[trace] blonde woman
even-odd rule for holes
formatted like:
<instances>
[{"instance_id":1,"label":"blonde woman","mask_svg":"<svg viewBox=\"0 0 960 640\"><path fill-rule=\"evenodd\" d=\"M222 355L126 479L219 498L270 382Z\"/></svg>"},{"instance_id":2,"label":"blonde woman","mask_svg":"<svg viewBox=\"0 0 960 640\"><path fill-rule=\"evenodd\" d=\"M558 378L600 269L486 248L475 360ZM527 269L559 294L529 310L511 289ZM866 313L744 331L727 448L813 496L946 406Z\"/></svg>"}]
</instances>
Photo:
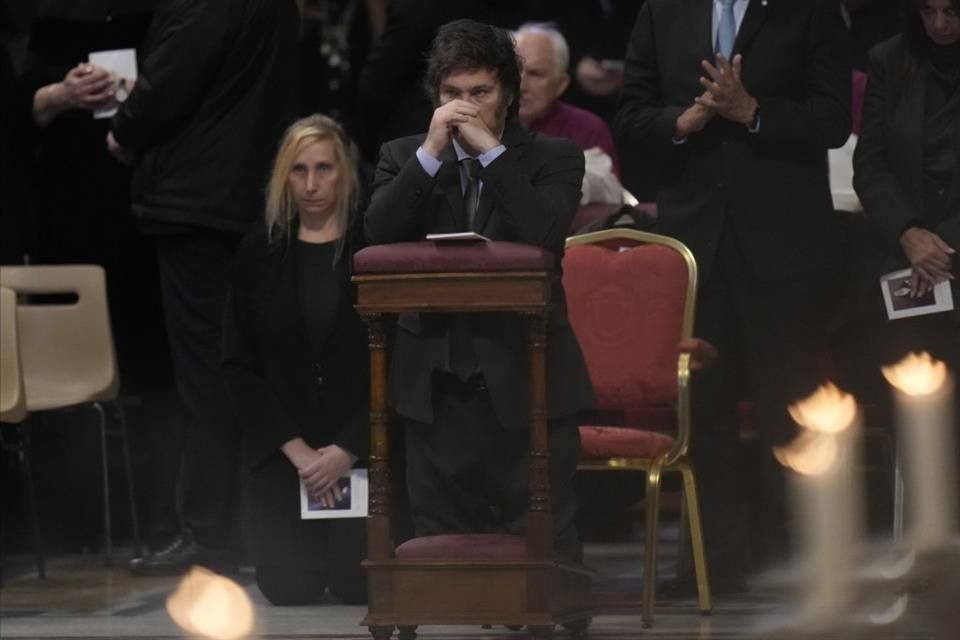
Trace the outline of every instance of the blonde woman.
<instances>
[{"instance_id":1,"label":"blonde woman","mask_svg":"<svg viewBox=\"0 0 960 640\"><path fill-rule=\"evenodd\" d=\"M224 324L224 362L230 391L244 434L250 525L249 543L260 589L273 605L296 605L320 602L326 592L345 603L366 602L366 579L360 563L365 555L365 522L361 519L301 520L299 483L303 483L312 502L331 508L345 497L337 481L368 454L367 408L368 377L365 327L354 310L348 271L353 220L359 185L354 148L335 120L315 114L296 122L284 133L268 186L264 229L246 238L239 251Z\"/></svg>"}]
</instances>

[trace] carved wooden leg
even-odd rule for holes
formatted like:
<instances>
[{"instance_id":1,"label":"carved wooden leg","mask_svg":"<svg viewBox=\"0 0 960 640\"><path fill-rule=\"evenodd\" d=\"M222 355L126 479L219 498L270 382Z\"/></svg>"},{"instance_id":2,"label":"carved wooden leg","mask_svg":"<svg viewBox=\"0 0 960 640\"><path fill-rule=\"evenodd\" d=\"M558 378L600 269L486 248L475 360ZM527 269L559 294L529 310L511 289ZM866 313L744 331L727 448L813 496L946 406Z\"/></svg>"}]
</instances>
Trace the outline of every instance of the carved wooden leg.
<instances>
[{"instance_id":1,"label":"carved wooden leg","mask_svg":"<svg viewBox=\"0 0 960 640\"><path fill-rule=\"evenodd\" d=\"M390 529L391 497L389 465L389 435L387 427L388 420L386 394L387 372L386 340L382 315L378 314L364 314L363 317L367 324L370 361L370 456L369 516L367 521L368 543L368 560L381 561L391 558L393 549ZM371 591L371 603L374 596Z\"/></svg>"},{"instance_id":2,"label":"carved wooden leg","mask_svg":"<svg viewBox=\"0 0 960 640\"><path fill-rule=\"evenodd\" d=\"M370 625L369 630L374 639L375 640L388 640L392 637L395 626L382 626Z\"/></svg>"},{"instance_id":3,"label":"carved wooden leg","mask_svg":"<svg viewBox=\"0 0 960 640\"><path fill-rule=\"evenodd\" d=\"M546 335L546 319L543 313L526 314L528 329L529 384L530 412L529 471L528 482L529 502L526 522L527 528L527 553L532 558L550 558L553 553L553 527L550 500L549 461L547 425L545 369Z\"/></svg>"},{"instance_id":4,"label":"carved wooden leg","mask_svg":"<svg viewBox=\"0 0 960 640\"><path fill-rule=\"evenodd\" d=\"M417 626L404 626L400 625L402 626L398 626L398 633L399 640L414 640L418 637L416 632Z\"/></svg>"}]
</instances>

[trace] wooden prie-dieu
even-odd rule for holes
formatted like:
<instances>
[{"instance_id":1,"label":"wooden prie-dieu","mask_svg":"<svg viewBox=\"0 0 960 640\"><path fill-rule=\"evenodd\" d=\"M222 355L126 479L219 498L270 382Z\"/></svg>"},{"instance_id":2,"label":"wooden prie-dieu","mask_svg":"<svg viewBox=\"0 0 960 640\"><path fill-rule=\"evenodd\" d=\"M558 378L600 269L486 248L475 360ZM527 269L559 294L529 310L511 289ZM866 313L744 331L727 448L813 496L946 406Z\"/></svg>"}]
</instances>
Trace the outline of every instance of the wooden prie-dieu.
<instances>
[{"instance_id":1,"label":"wooden prie-dieu","mask_svg":"<svg viewBox=\"0 0 960 640\"><path fill-rule=\"evenodd\" d=\"M364 622L376 640L385 640L398 628L401 640L413 640L418 625L485 625L526 626L533 638L546 638L559 623L574 635L584 634L592 614L590 571L554 555L549 485L545 377L546 322L556 276L553 256L539 248L503 242L449 245L423 242L368 247L355 255L353 280L357 287L357 308L368 324L371 369L370 410L371 434L368 545L369 606ZM473 534L416 538L394 548L390 526L389 428L386 398L387 360L384 315L406 312L431 313L470 312L512 312L525 316L528 330L530 415L529 502L525 536Z\"/></svg>"}]
</instances>

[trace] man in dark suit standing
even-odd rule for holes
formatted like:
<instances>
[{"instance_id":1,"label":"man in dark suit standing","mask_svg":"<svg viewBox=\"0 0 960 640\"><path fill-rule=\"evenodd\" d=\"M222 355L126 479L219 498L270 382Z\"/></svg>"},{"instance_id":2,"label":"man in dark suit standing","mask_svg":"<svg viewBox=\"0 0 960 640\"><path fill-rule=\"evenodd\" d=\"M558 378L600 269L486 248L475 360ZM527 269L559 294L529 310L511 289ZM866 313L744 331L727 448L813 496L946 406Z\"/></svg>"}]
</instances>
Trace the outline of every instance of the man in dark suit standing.
<instances>
[{"instance_id":1,"label":"man in dark suit standing","mask_svg":"<svg viewBox=\"0 0 960 640\"><path fill-rule=\"evenodd\" d=\"M840 243L833 219L825 152L846 142L850 129L850 69L847 39L838 0L649 0L640 11L626 56L625 82L616 124L623 140L656 155L662 170L658 192L659 231L685 242L695 254L701 273L696 332L720 348L720 361L694 381L694 458L701 479L704 520L711 571L720 589L737 587L747 563L746 530L738 471L738 439L735 403L744 391L756 404L756 421L764 445L765 477L750 482L769 491L767 509L775 552L782 541L782 502L779 470L769 453L771 445L783 444L794 432L785 407L815 389L832 285L836 278Z\"/></svg>"},{"instance_id":2,"label":"man in dark suit standing","mask_svg":"<svg viewBox=\"0 0 960 640\"><path fill-rule=\"evenodd\" d=\"M554 252L559 266L565 235L578 205L584 168L583 153L571 142L534 135L516 125L521 68L510 35L499 28L469 20L459 20L440 27L429 55L426 86L435 107L427 134L395 140L383 145L365 228L368 241L374 244L422 240L427 233L473 230L493 239L537 245ZM524 392L528 375L524 321L512 314L406 315L400 317L392 361L389 395L391 406L404 418L407 442L408 483L415 528L418 536L460 532L522 531L527 499L528 400ZM590 406L592 394L580 350L567 321L563 294L558 280L547 335L547 403L549 422L550 479L557 550L577 560L583 554L574 521L573 478L580 444L575 413Z\"/></svg>"},{"instance_id":3,"label":"man in dark suit standing","mask_svg":"<svg viewBox=\"0 0 960 640\"><path fill-rule=\"evenodd\" d=\"M237 522L240 437L221 366L222 319L235 247L243 235L262 219L263 193L275 147L286 125L295 118L297 106L297 5L291 0L250 0L239 4L230 0L164 0L157 9L141 52L138 78L127 100L120 105L107 138L108 150L121 161L133 165L131 208L142 229L155 243L170 352L179 394L189 415L182 457L184 531L143 558L134 558L130 569L137 574L179 574L199 563L223 572L236 566L231 552L240 537Z\"/></svg>"}]
</instances>

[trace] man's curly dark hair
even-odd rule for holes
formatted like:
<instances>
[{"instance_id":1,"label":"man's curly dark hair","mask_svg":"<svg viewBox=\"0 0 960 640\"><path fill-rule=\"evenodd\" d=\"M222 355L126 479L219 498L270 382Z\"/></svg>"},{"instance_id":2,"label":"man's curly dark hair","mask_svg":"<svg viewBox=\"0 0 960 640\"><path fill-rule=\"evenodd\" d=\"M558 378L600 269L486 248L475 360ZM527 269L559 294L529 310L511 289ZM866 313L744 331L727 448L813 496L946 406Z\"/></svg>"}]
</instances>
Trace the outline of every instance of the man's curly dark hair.
<instances>
[{"instance_id":1,"label":"man's curly dark hair","mask_svg":"<svg viewBox=\"0 0 960 640\"><path fill-rule=\"evenodd\" d=\"M425 88L434 105L439 105L439 90L441 82L452 73L460 71L471 71L483 69L494 71L509 102L507 110L507 121L513 121L518 115L522 63L516 52L513 37L506 30L487 24L467 19L462 19L447 23L439 28L433 42L428 58L428 64L425 81Z\"/></svg>"}]
</instances>

